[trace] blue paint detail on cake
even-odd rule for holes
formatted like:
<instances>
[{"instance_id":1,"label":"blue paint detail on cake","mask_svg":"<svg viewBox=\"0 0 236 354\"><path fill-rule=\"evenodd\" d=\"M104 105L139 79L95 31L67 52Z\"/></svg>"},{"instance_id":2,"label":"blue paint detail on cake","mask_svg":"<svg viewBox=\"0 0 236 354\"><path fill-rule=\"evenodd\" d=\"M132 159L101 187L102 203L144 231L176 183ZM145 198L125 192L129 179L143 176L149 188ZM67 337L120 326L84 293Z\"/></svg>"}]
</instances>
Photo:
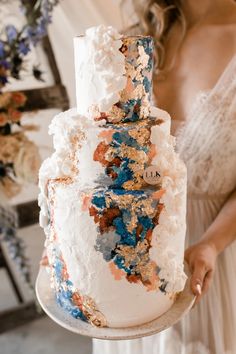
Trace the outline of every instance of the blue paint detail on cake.
<instances>
[{"instance_id":1,"label":"blue paint detail on cake","mask_svg":"<svg viewBox=\"0 0 236 354\"><path fill-rule=\"evenodd\" d=\"M128 167L128 164L132 161L127 160L127 161L124 160L120 166L120 167L113 166L113 170L117 175L117 176L114 180L113 184L113 188L119 188L127 181L129 181L133 179L133 174L132 170Z\"/></svg>"},{"instance_id":2,"label":"blue paint detail on cake","mask_svg":"<svg viewBox=\"0 0 236 354\"><path fill-rule=\"evenodd\" d=\"M78 319L88 322L88 320L81 310L80 311L79 307L74 304L72 299L73 293L73 284L69 279L65 280L64 280L62 276L63 272L63 268L64 266L60 256L59 255L59 251L58 249L54 249L54 255L56 255L55 260L55 262L52 270L54 279L57 289L55 293L57 303L66 311L75 318Z\"/></svg>"},{"instance_id":3,"label":"blue paint detail on cake","mask_svg":"<svg viewBox=\"0 0 236 354\"><path fill-rule=\"evenodd\" d=\"M136 70L142 65L139 60L140 56L139 51L139 47L143 47L145 52L149 57L148 62L146 66L142 67L141 72L141 77L138 81L136 76L130 78L132 82L134 89L139 85L144 86L146 94L142 97L134 97L125 101L120 100L116 105L124 112L124 117L121 122L135 122L143 119L140 114L140 110L142 105L147 103L148 99L150 102L152 91L152 83L153 61L153 55L154 45L152 37L142 37L135 39L135 37L130 37L132 38L123 39L124 46L126 50L125 55L127 63L129 64ZM133 54L136 53L136 56Z\"/></svg>"},{"instance_id":4,"label":"blue paint detail on cake","mask_svg":"<svg viewBox=\"0 0 236 354\"><path fill-rule=\"evenodd\" d=\"M57 292L59 293L56 293L56 299L58 304L66 311L75 318L78 319L80 319L86 322L88 322L87 318L84 315L80 309L72 304L72 303L69 298L64 297L62 293L61 292Z\"/></svg>"},{"instance_id":5,"label":"blue paint detail on cake","mask_svg":"<svg viewBox=\"0 0 236 354\"><path fill-rule=\"evenodd\" d=\"M143 84L146 92L150 92L150 88L151 84L149 80L148 80L146 76L143 81Z\"/></svg>"},{"instance_id":6,"label":"blue paint detail on cake","mask_svg":"<svg viewBox=\"0 0 236 354\"><path fill-rule=\"evenodd\" d=\"M115 227L116 233L121 237L120 240L119 244L127 245L131 246L135 246L137 243L136 235L129 232L128 233L127 227L123 219L123 214L122 217L118 217L113 220L113 224ZM121 211L122 213L122 210Z\"/></svg>"},{"instance_id":7,"label":"blue paint detail on cake","mask_svg":"<svg viewBox=\"0 0 236 354\"><path fill-rule=\"evenodd\" d=\"M133 155L129 155L130 148L138 151L136 152L143 151L147 156L150 149L151 144L149 138L141 145L136 138L131 135L128 127L116 126L116 131L113 133L112 138L110 143L106 145L107 151L111 151L112 158L111 156L109 160L106 160L106 156L104 151L104 155L95 155L100 157L100 161L98 157L96 160L102 163L105 167L104 171L107 176L111 176L112 180L112 187L120 189L120 188L124 188L126 182L131 181L136 181L132 165L138 163L136 162L137 156L134 152ZM148 164L148 158L146 158L146 162L143 163L142 170L146 168ZM147 134L151 134L147 127ZM134 126L131 126L132 130L134 130ZM138 162L141 167L139 158ZM105 165L104 160L107 161Z\"/></svg>"},{"instance_id":8,"label":"blue paint detail on cake","mask_svg":"<svg viewBox=\"0 0 236 354\"><path fill-rule=\"evenodd\" d=\"M92 203L96 205L96 207L100 208L104 208L106 205L105 197L103 196L97 196L95 195L92 200Z\"/></svg>"},{"instance_id":9,"label":"blue paint detail on cake","mask_svg":"<svg viewBox=\"0 0 236 354\"><path fill-rule=\"evenodd\" d=\"M62 272L63 267L61 262L57 261L54 265L56 278L59 279L60 279Z\"/></svg>"},{"instance_id":10,"label":"blue paint detail on cake","mask_svg":"<svg viewBox=\"0 0 236 354\"><path fill-rule=\"evenodd\" d=\"M158 274L159 269L154 267L149 257L150 239L151 234L158 221L157 215L158 211L159 200L152 198L153 190L131 190L113 189L98 189L94 191L92 201L94 200L94 196L98 197L103 195L106 201L104 209L99 209L95 213L96 206L91 203L93 209L91 215L95 216L98 224L98 231L99 235L96 242L95 249L102 253L104 260L107 262L113 261L118 268L124 271L128 279L140 279L145 282L146 273L141 274L141 267L149 266L154 274ZM160 289L164 292L165 288L162 281ZM135 220L131 219L135 217Z\"/></svg>"},{"instance_id":11,"label":"blue paint detail on cake","mask_svg":"<svg viewBox=\"0 0 236 354\"><path fill-rule=\"evenodd\" d=\"M131 275L131 269L125 266L125 261L124 257L121 256L116 254L114 258L114 262L118 267L120 269L125 271L127 273L125 274Z\"/></svg>"},{"instance_id":12,"label":"blue paint detail on cake","mask_svg":"<svg viewBox=\"0 0 236 354\"><path fill-rule=\"evenodd\" d=\"M127 130L123 130L121 126L120 131L115 132L112 137L112 141L110 145L115 148L119 148L121 145L122 144L136 148L137 150L141 150L143 148L137 142L137 140L136 140L130 136Z\"/></svg>"},{"instance_id":13,"label":"blue paint detail on cake","mask_svg":"<svg viewBox=\"0 0 236 354\"><path fill-rule=\"evenodd\" d=\"M139 44L143 46L146 54L150 56L146 70L151 71L153 70L153 54L154 46L152 38L148 37L147 38L141 39L139 42Z\"/></svg>"},{"instance_id":14,"label":"blue paint detail on cake","mask_svg":"<svg viewBox=\"0 0 236 354\"><path fill-rule=\"evenodd\" d=\"M69 286L73 286L73 284L70 280L66 280L66 284Z\"/></svg>"},{"instance_id":15,"label":"blue paint detail on cake","mask_svg":"<svg viewBox=\"0 0 236 354\"><path fill-rule=\"evenodd\" d=\"M104 258L108 263L113 257L113 250L120 241L120 237L118 234L111 232L113 233L107 232L109 233L104 233L102 237L97 238L97 241L95 247L96 250L102 252Z\"/></svg>"}]
</instances>

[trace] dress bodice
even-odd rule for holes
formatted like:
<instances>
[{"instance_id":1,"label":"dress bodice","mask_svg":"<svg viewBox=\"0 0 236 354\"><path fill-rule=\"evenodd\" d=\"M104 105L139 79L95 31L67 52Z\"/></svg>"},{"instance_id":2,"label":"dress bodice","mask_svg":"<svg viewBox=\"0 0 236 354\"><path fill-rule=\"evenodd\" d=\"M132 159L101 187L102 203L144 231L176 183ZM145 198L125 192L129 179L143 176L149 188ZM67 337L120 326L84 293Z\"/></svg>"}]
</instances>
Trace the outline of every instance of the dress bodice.
<instances>
[{"instance_id":1,"label":"dress bodice","mask_svg":"<svg viewBox=\"0 0 236 354\"><path fill-rule=\"evenodd\" d=\"M191 110L183 123L181 123L176 131L177 143L177 149L187 166L188 174L188 190L189 194L206 195L210 197L219 196L228 194L236 188L236 54L228 65L215 86L211 91L205 92L200 92L197 96Z\"/></svg>"}]
</instances>

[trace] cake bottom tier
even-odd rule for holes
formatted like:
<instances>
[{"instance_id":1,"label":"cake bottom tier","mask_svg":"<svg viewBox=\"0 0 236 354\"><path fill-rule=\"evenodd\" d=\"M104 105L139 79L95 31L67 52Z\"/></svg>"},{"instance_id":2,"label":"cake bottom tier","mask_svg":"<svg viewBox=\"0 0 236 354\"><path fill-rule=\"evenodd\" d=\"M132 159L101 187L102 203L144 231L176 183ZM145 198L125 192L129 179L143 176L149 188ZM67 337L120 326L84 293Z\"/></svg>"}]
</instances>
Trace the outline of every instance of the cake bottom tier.
<instances>
[{"instance_id":1,"label":"cake bottom tier","mask_svg":"<svg viewBox=\"0 0 236 354\"><path fill-rule=\"evenodd\" d=\"M170 308L174 301L176 293L166 291L169 282L161 276L162 270L155 255L153 238L163 206L160 200L161 191L152 190L132 191L102 188L90 190L81 190L78 184L60 180L49 182L50 218L46 242L51 272L52 285L55 291L58 303L73 316L89 322L97 326L126 327L143 324L160 316Z\"/></svg>"}]
</instances>

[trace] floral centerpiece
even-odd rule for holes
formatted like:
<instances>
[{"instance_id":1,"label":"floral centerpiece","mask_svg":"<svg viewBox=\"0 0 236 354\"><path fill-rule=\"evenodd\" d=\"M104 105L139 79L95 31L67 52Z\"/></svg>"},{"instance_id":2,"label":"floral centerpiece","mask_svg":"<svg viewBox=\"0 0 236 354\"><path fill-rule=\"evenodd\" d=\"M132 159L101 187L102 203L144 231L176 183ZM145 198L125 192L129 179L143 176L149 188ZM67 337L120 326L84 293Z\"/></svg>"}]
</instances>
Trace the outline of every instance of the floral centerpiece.
<instances>
[{"instance_id":1,"label":"floral centerpiece","mask_svg":"<svg viewBox=\"0 0 236 354\"><path fill-rule=\"evenodd\" d=\"M0 95L0 185L7 197L12 197L20 191L22 183L27 182L36 183L37 181L38 170L40 165L40 157L37 146L33 142L29 140L25 134L25 129L32 129L32 126L29 127L21 125L21 119L22 115L21 108L25 103L26 99L25 95L19 92L6 92L1 94Z\"/></svg>"},{"instance_id":2,"label":"floral centerpiece","mask_svg":"<svg viewBox=\"0 0 236 354\"><path fill-rule=\"evenodd\" d=\"M24 67L24 62L25 58L32 48L38 44L47 33L47 28L51 21L53 8L58 2L58 0L20 0L20 10L26 19L26 23L22 28L18 29L13 25L11 23L2 29L0 39L0 89L4 87L9 81L10 77L17 79L21 78L20 74ZM42 74L40 70L37 66L33 66L32 73L36 79L41 80L41 76Z\"/></svg>"},{"instance_id":3,"label":"floral centerpiece","mask_svg":"<svg viewBox=\"0 0 236 354\"><path fill-rule=\"evenodd\" d=\"M7 197L11 197L20 192L23 182L29 182L36 183L40 164L40 157L37 146L26 136L25 131L30 128L22 125L22 114L27 97L21 92L6 92L6 88L10 78L21 80L21 73L24 69L24 63L26 58L32 47L36 46L47 33L47 27L51 21L52 10L59 0L20 0L20 9L22 14L26 19L26 24L20 29L11 24L2 29L0 37L0 187ZM41 69L37 66L32 66L32 75L38 80L43 80Z\"/></svg>"}]
</instances>

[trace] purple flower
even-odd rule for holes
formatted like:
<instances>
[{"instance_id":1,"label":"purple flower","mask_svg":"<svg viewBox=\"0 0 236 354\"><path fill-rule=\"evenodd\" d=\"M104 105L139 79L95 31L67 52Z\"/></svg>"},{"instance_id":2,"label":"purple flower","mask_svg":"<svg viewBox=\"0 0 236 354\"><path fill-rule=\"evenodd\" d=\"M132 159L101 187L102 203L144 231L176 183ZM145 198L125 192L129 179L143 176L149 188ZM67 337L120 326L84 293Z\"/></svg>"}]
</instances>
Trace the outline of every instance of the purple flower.
<instances>
[{"instance_id":1,"label":"purple flower","mask_svg":"<svg viewBox=\"0 0 236 354\"><path fill-rule=\"evenodd\" d=\"M43 1L41 9L42 15L42 16L47 23L50 23L51 21L51 16L50 12L52 11L52 7L54 7L49 3L47 2L49 1Z\"/></svg>"},{"instance_id":2,"label":"purple flower","mask_svg":"<svg viewBox=\"0 0 236 354\"><path fill-rule=\"evenodd\" d=\"M27 26L24 31L24 33L23 33L26 38L27 39L34 45L38 44L37 43L37 35L34 27L30 26Z\"/></svg>"},{"instance_id":3,"label":"purple flower","mask_svg":"<svg viewBox=\"0 0 236 354\"><path fill-rule=\"evenodd\" d=\"M20 0L20 11L25 14L28 19L28 24L19 30L12 24L5 27L4 30L6 40L1 39L1 33L0 36L0 90L7 82L8 75L20 80L20 73L23 67L23 57L28 54L31 48L31 45L36 45L47 33L47 27L51 20L52 13L54 6L60 1L56 0L40 0L33 2L35 3L32 8L30 6L31 0ZM33 74L37 79L42 80L42 74L40 70L33 70Z\"/></svg>"},{"instance_id":4,"label":"purple flower","mask_svg":"<svg viewBox=\"0 0 236 354\"><path fill-rule=\"evenodd\" d=\"M16 26L11 25L7 25L5 29L8 41L11 44L15 39L16 41L17 35L17 31L15 27Z\"/></svg>"},{"instance_id":5,"label":"purple flower","mask_svg":"<svg viewBox=\"0 0 236 354\"><path fill-rule=\"evenodd\" d=\"M3 58L5 53L4 48L4 43L0 41L0 58Z\"/></svg>"},{"instance_id":6,"label":"purple flower","mask_svg":"<svg viewBox=\"0 0 236 354\"><path fill-rule=\"evenodd\" d=\"M20 54L27 55L30 50L29 43L26 43L28 42L24 39L25 40L20 41L18 45L18 51Z\"/></svg>"},{"instance_id":7,"label":"purple flower","mask_svg":"<svg viewBox=\"0 0 236 354\"><path fill-rule=\"evenodd\" d=\"M0 87L2 87L6 85L7 82L8 84L8 80L6 76L1 76L0 74Z\"/></svg>"},{"instance_id":8,"label":"purple flower","mask_svg":"<svg viewBox=\"0 0 236 354\"><path fill-rule=\"evenodd\" d=\"M1 60L0 62L0 66L7 70L8 69L10 68L10 64L5 60Z\"/></svg>"},{"instance_id":9,"label":"purple flower","mask_svg":"<svg viewBox=\"0 0 236 354\"><path fill-rule=\"evenodd\" d=\"M36 29L37 35L40 38L44 37L47 33L47 22L43 19L45 18L41 18Z\"/></svg>"}]
</instances>

